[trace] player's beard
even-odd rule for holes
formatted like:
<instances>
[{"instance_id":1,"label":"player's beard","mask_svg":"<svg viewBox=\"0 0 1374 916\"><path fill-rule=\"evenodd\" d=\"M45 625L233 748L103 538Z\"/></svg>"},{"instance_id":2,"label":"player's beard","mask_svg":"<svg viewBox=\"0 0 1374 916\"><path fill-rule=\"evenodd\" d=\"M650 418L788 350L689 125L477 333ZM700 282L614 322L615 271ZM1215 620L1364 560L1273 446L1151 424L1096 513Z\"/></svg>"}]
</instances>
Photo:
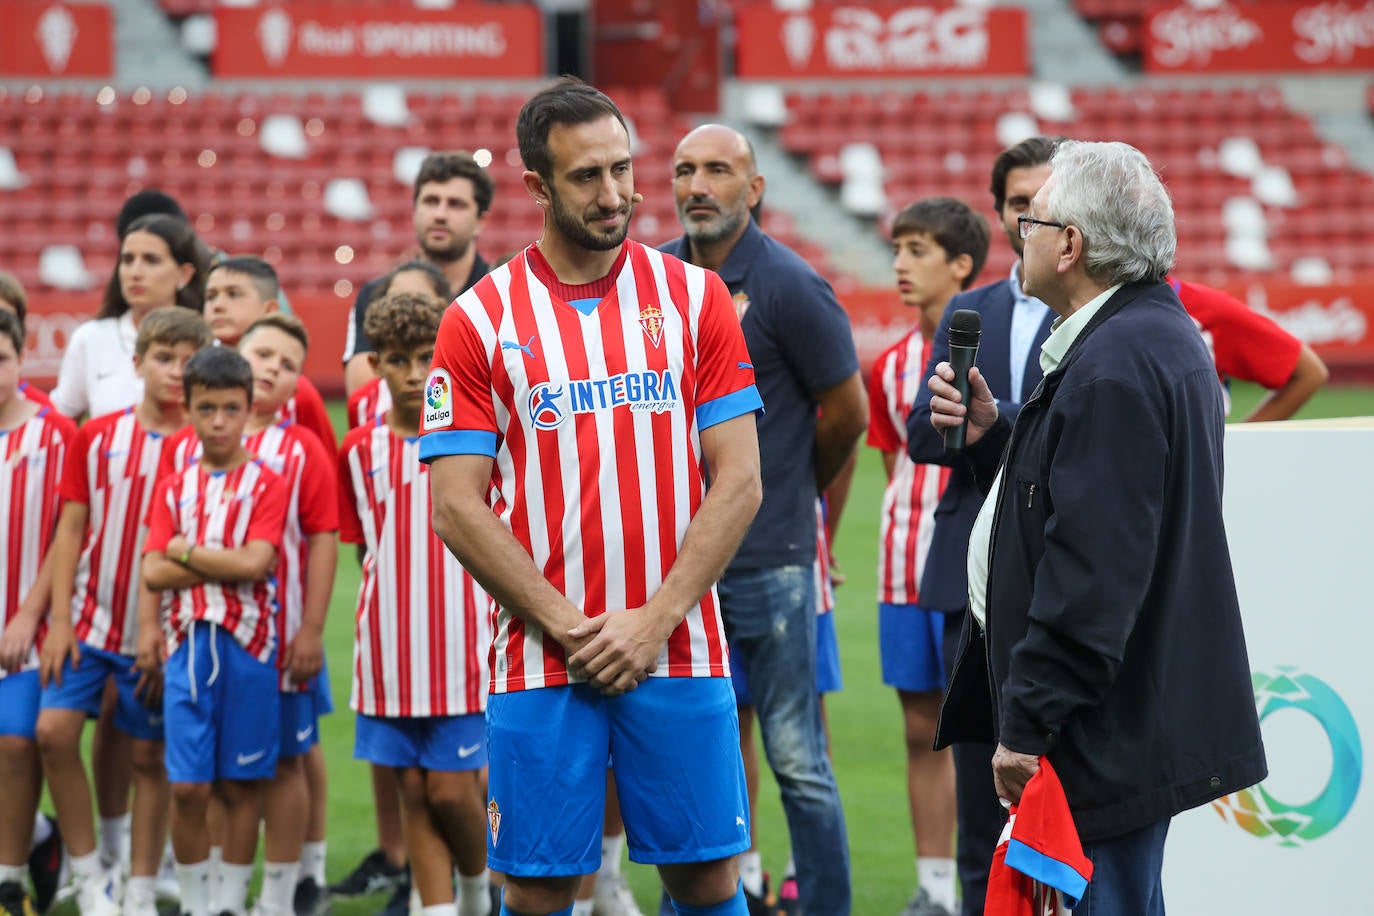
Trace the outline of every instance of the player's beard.
<instances>
[{"instance_id":1,"label":"player's beard","mask_svg":"<svg viewBox=\"0 0 1374 916\"><path fill-rule=\"evenodd\" d=\"M608 232L599 232L588 225L588 221L611 215L598 207L587 216L576 214L564 206L560 196L550 190L550 208L556 228L568 241L589 251L609 251L621 245L627 237L634 204L628 199L619 211L625 217L618 227Z\"/></svg>"}]
</instances>

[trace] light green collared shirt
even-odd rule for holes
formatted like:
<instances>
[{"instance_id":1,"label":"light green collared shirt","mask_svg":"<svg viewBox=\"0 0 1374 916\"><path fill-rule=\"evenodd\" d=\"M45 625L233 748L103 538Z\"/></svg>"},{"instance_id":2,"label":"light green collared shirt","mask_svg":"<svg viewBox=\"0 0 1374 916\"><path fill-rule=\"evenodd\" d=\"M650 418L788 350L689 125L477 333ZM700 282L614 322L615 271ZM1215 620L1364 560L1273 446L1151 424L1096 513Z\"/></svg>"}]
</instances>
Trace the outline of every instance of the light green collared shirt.
<instances>
[{"instance_id":1,"label":"light green collared shirt","mask_svg":"<svg viewBox=\"0 0 1374 916\"><path fill-rule=\"evenodd\" d=\"M990 557L993 520L1003 484L1003 469L999 468L991 489L981 508L971 532L967 563L970 611L979 625L985 627L987 586L990 569ZM1059 316L1052 325L1050 334L1041 347L1040 362L1043 372L1047 375L1058 367L1074 342L1098 311L1123 284L1116 284L1095 297L1067 318Z\"/></svg>"},{"instance_id":2,"label":"light green collared shirt","mask_svg":"<svg viewBox=\"0 0 1374 916\"><path fill-rule=\"evenodd\" d=\"M1102 292L1068 317L1059 317L1052 323L1051 332L1041 347L1040 363L1043 372L1047 375L1057 368L1074 342L1098 311L1123 284L1118 283Z\"/></svg>"}]
</instances>

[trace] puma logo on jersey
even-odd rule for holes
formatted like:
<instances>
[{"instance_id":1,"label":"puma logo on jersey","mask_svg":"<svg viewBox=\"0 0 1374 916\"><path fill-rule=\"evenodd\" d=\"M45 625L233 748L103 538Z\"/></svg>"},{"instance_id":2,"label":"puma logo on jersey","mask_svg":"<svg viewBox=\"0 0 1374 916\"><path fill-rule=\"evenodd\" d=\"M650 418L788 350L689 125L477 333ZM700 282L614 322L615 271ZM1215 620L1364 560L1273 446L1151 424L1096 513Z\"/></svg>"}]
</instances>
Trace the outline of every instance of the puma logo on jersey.
<instances>
[{"instance_id":1,"label":"puma logo on jersey","mask_svg":"<svg viewBox=\"0 0 1374 916\"><path fill-rule=\"evenodd\" d=\"M537 358L532 350L532 345L537 335L531 334L526 343L522 344L517 341L501 341L502 350L516 350L523 351L525 355L532 359Z\"/></svg>"}]
</instances>

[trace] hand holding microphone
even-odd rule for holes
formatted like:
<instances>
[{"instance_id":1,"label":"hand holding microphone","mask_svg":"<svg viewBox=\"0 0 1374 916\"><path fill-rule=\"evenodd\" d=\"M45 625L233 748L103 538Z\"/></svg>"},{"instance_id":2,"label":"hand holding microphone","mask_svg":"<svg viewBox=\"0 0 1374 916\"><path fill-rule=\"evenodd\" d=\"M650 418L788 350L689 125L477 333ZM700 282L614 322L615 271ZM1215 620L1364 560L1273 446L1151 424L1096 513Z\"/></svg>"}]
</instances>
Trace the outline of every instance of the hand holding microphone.
<instances>
[{"instance_id":1,"label":"hand holding microphone","mask_svg":"<svg viewBox=\"0 0 1374 916\"><path fill-rule=\"evenodd\" d=\"M943 433L946 450L956 451L975 443L998 417L996 402L975 364L981 329L981 317L976 311L960 309L951 318L949 333L950 361L940 363L927 385L933 396L930 403L932 425Z\"/></svg>"}]
</instances>

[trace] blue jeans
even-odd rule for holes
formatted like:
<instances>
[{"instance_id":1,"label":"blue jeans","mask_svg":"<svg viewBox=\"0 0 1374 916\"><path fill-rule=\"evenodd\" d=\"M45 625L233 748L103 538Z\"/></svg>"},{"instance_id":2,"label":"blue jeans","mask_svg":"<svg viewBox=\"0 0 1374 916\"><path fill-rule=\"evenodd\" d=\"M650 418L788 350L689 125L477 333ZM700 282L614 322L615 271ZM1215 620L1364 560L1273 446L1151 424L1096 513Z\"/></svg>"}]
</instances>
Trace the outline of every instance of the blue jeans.
<instances>
[{"instance_id":1,"label":"blue jeans","mask_svg":"<svg viewBox=\"0 0 1374 916\"><path fill-rule=\"evenodd\" d=\"M1167 818L1128 834L1083 845L1084 854L1093 863L1094 871L1083 897L1073 911L1074 916L1165 916L1161 876L1165 840L1170 822Z\"/></svg>"},{"instance_id":2,"label":"blue jeans","mask_svg":"<svg viewBox=\"0 0 1374 916\"><path fill-rule=\"evenodd\" d=\"M799 903L807 916L848 916L851 906L850 869L846 827L841 800L827 751L816 684L816 598L812 567L799 565L728 573L717 586L731 653L737 654L747 676L766 755L780 789L782 804L787 818L797 872Z\"/></svg>"}]
</instances>

